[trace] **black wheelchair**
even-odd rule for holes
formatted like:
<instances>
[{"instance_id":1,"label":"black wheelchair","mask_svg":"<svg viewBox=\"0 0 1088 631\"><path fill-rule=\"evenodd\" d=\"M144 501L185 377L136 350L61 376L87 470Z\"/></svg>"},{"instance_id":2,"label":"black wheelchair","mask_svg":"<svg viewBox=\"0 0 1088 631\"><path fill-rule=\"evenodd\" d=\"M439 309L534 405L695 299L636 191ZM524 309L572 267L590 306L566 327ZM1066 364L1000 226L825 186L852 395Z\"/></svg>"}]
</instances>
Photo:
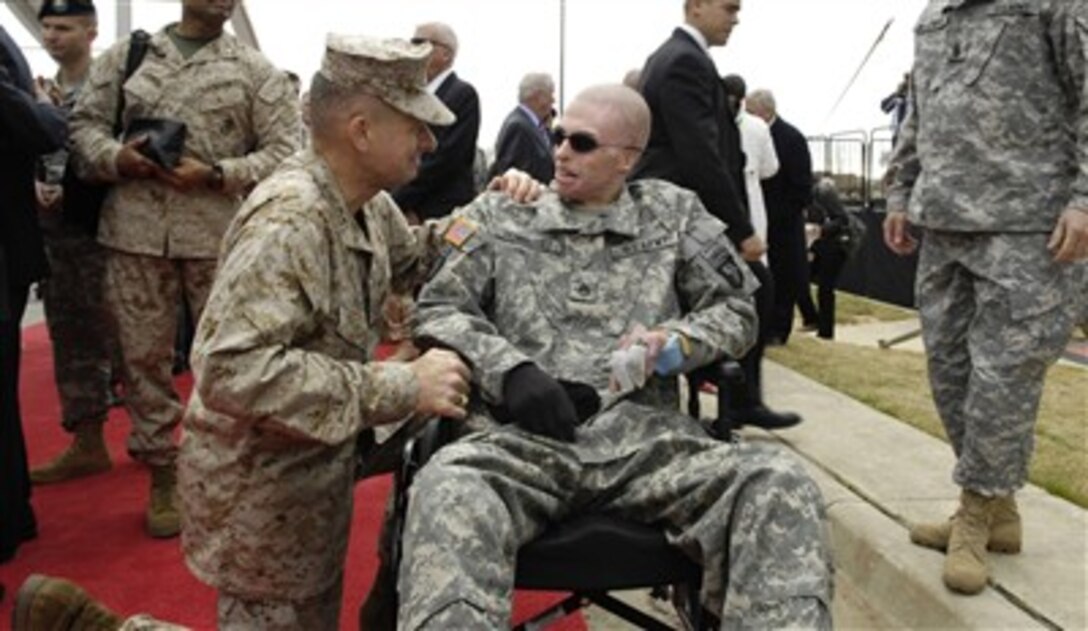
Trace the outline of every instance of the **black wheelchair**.
<instances>
[{"instance_id":1,"label":"black wheelchair","mask_svg":"<svg viewBox=\"0 0 1088 631\"><path fill-rule=\"evenodd\" d=\"M716 616L704 610L699 603L702 568L678 550L668 545L664 532L659 528L603 514L586 514L552 525L541 536L520 548L516 562L515 589L570 593L565 599L513 628L520 630L534 629L572 613L591 603L642 629L654 631L673 629L658 618L639 610L611 595L610 591L649 588L657 598L671 599L683 627L695 631L718 628ZM432 419L405 444L400 469L395 472L393 530L391 558L395 567L399 567L402 535L408 500L408 489L416 473L438 449L455 439L454 422L444 419ZM736 428L728 413L734 400L743 389L743 370L734 360L728 360L688 373L688 415L700 418L699 393L708 383L716 390L718 414L710 423L711 434L724 441L734 441Z\"/></svg>"}]
</instances>

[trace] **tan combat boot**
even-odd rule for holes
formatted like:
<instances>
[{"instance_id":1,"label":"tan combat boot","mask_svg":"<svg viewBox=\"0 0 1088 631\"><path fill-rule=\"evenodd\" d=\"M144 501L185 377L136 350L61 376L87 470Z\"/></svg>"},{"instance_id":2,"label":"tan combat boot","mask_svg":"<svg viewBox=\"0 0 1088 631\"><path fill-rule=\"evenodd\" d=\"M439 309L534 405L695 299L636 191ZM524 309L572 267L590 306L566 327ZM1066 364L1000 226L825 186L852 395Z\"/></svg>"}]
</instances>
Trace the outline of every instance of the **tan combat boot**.
<instances>
[{"instance_id":1,"label":"tan combat boot","mask_svg":"<svg viewBox=\"0 0 1088 631\"><path fill-rule=\"evenodd\" d=\"M149 504L146 516L147 530L151 537L158 538L170 538L178 535L180 531L180 515L177 507L175 466L173 464L162 466L151 466L151 486Z\"/></svg>"},{"instance_id":2,"label":"tan combat boot","mask_svg":"<svg viewBox=\"0 0 1088 631\"><path fill-rule=\"evenodd\" d=\"M52 461L30 471L30 479L32 483L41 485L56 483L100 473L111 469L112 465L103 437L103 424L99 422L82 423L76 430L72 444Z\"/></svg>"},{"instance_id":3,"label":"tan combat boot","mask_svg":"<svg viewBox=\"0 0 1088 631\"><path fill-rule=\"evenodd\" d=\"M1022 526L1015 497L1011 495L997 498L987 544L988 551L1006 554L1018 554L1022 547ZM911 526L909 533L911 540L914 544L946 552L955 514L947 520L939 523L921 523Z\"/></svg>"},{"instance_id":4,"label":"tan combat boot","mask_svg":"<svg viewBox=\"0 0 1088 631\"><path fill-rule=\"evenodd\" d=\"M953 519L943 573L944 584L951 590L966 594L976 594L982 591L987 584L988 572L986 561L986 546L995 511L1000 498L988 498L965 489L961 494L961 505Z\"/></svg>"},{"instance_id":5,"label":"tan combat boot","mask_svg":"<svg viewBox=\"0 0 1088 631\"><path fill-rule=\"evenodd\" d=\"M13 614L13 631L61 631L69 629L92 631L117 631L123 623L122 619L99 602L94 600L79 586L67 580L31 574L21 586L16 596Z\"/></svg>"}]
</instances>

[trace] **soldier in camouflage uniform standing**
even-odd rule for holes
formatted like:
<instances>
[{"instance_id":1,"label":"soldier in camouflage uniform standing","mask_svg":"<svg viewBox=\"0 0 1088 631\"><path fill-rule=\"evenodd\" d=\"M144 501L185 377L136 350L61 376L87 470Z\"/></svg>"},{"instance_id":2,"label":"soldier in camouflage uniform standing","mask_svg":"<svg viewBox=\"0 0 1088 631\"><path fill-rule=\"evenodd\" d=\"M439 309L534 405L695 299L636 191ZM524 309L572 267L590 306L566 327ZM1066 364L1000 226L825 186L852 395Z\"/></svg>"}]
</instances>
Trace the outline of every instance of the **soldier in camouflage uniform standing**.
<instances>
[{"instance_id":1,"label":"soldier in camouflage uniform standing","mask_svg":"<svg viewBox=\"0 0 1088 631\"><path fill-rule=\"evenodd\" d=\"M723 443L709 436L703 424L679 412L676 375L726 355L741 356L755 340L757 321L752 295L757 283L725 235L726 226L707 212L694 194L659 180L624 183L649 136L650 110L637 92L622 86L600 86L583 91L570 105L557 132L555 193L526 206L488 195L468 206L445 235L453 250L419 296L417 337L456 350L473 368L472 421L503 421L445 447L418 473L411 490L399 580L401 629L504 628L509 622L516 550L551 523L591 507L646 523L666 522L670 541L705 567L704 600L728 628L830 628L831 572L822 529L823 507L819 491L798 464L780 450L764 445ZM674 365L639 388L622 395L610 388L610 350L644 344L650 368L672 343Z\"/></svg>"},{"instance_id":2,"label":"soldier in camouflage uniform standing","mask_svg":"<svg viewBox=\"0 0 1088 631\"><path fill-rule=\"evenodd\" d=\"M1033 444L1033 429L1047 368L1060 356L1088 294L1088 120L1085 75L1088 64L1088 0L931 0L917 22L915 61L909 111L892 160L895 177L889 196L883 237L890 248L901 255L912 252L917 244L907 227L921 226L922 238L916 292L927 353L933 397L958 460L952 478L962 489L959 509L948 522L916 525L909 532L914 543L947 551L942 579L951 590L971 594L984 590L988 577L986 550L1016 554L1021 548L1021 525L1014 494L1025 482Z\"/></svg>"},{"instance_id":3,"label":"soldier in camouflage uniform standing","mask_svg":"<svg viewBox=\"0 0 1088 631\"><path fill-rule=\"evenodd\" d=\"M178 302L183 292L197 320L203 308L213 279L218 245L245 192L296 149L299 115L287 78L260 54L222 31L235 6L234 1L182 0L182 20L153 34L143 63L124 84L124 126L139 118L173 119L187 124L187 136L180 164L168 171L141 153L144 137L121 143L112 134L129 40L120 41L96 60L71 117L73 146L90 175L115 184L103 205L97 240L107 248L107 303L115 317L123 356L127 403L134 426L127 445L130 455L151 467L151 496L146 517L149 534L156 537L176 536L180 523L174 500L176 447L171 435L183 412L170 378Z\"/></svg>"},{"instance_id":4,"label":"soldier in camouflage uniform standing","mask_svg":"<svg viewBox=\"0 0 1088 631\"><path fill-rule=\"evenodd\" d=\"M69 152L62 150L43 158L37 185L39 215L52 275L42 283L46 320L53 346L55 380L61 404L62 425L74 438L72 444L54 460L29 472L34 484L54 483L107 470L112 466L103 438L103 425L108 415L110 363L115 334L104 300L105 252L88 228L64 212L61 184ZM56 76L48 87L57 104L70 111L90 69L92 43L97 34L96 10L91 0L45 1L39 12L44 46L60 67Z\"/></svg>"}]
</instances>

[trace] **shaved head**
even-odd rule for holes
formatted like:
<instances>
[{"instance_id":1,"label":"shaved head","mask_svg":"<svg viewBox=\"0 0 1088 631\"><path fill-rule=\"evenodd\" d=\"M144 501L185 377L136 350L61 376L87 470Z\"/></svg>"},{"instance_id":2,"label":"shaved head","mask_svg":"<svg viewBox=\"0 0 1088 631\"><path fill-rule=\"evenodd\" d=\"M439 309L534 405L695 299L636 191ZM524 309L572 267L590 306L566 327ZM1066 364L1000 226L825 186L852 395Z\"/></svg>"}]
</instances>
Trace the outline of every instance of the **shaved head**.
<instances>
[{"instance_id":1,"label":"shaved head","mask_svg":"<svg viewBox=\"0 0 1088 631\"><path fill-rule=\"evenodd\" d=\"M604 84L589 87L577 95L570 107L574 108L580 105L585 105L608 110L607 123L615 135L615 140L622 144L640 148L645 147L649 137L651 125L651 116L650 109L641 95L635 90L624 85L614 84Z\"/></svg>"}]
</instances>

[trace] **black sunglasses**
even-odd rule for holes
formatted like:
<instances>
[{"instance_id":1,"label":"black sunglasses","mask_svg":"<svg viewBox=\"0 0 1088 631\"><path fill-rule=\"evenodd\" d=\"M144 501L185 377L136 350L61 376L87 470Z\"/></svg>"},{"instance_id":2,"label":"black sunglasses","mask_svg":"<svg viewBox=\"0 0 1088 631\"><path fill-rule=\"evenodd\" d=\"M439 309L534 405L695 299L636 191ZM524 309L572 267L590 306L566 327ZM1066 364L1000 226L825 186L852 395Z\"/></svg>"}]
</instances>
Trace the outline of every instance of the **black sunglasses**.
<instances>
[{"instance_id":1,"label":"black sunglasses","mask_svg":"<svg viewBox=\"0 0 1088 631\"><path fill-rule=\"evenodd\" d=\"M552 137L555 148L559 148L566 141L568 141L572 150L577 153L583 154L590 153L602 147L610 147L627 149L641 151L643 148L626 145L613 145L601 143L591 134L587 132L575 132L569 133L561 127L556 127L552 132Z\"/></svg>"}]
</instances>

